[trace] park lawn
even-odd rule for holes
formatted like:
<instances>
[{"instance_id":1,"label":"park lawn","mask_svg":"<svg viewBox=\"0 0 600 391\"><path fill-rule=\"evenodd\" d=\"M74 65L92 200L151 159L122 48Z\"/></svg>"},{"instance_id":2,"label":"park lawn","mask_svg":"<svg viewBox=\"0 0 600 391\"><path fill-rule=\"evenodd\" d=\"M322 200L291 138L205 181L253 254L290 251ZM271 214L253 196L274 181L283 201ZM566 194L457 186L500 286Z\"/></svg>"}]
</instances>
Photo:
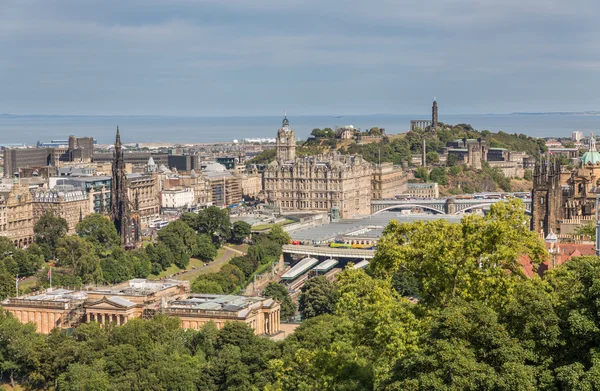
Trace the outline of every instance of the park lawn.
<instances>
[{"instance_id":1,"label":"park lawn","mask_svg":"<svg viewBox=\"0 0 600 391\"><path fill-rule=\"evenodd\" d=\"M231 257L223 258L226 252L226 249L220 248L217 253L217 255L213 261L209 263L206 267L202 267L184 274L176 277L176 278L188 281L194 281L199 275L219 272L220 268L227 263L232 257L237 255L235 254Z\"/></svg>"},{"instance_id":2,"label":"park lawn","mask_svg":"<svg viewBox=\"0 0 600 391\"><path fill-rule=\"evenodd\" d=\"M244 253L247 253L248 247L250 246L246 243L238 244L233 244L227 243L226 245L231 248L235 249Z\"/></svg>"},{"instance_id":3,"label":"park lawn","mask_svg":"<svg viewBox=\"0 0 600 391\"><path fill-rule=\"evenodd\" d=\"M261 224L252 226L252 231L261 231L269 229L277 225L282 226L290 224L294 222L293 220L286 219L285 221L277 223L265 224Z\"/></svg>"},{"instance_id":4,"label":"park lawn","mask_svg":"<svg viewBox=\"0 0 600 391\"><path fill-rule=\"evenodd\" d=\"M158 275L150 274L148 277L149 280L155 280L165 278L176 273L183 271L173 263L170 267L163 271ZM204 265L204 261L194 258L190 258L190 262L188 266L185 270L193 270L192 267L200 268Z\"/></svg>"},{"instance_id":5,"label":"park lawn","mask_svg":"<svg viewBox=\"0 0 600 391\"><path fill-rule=\"evenodd\" d=\"M19 284L19 291L22 293L27 293L31 288L35 287L37 283L37 279L36 278L32 278L25 281L20 281Z\"/></svg>"}]
</instances>

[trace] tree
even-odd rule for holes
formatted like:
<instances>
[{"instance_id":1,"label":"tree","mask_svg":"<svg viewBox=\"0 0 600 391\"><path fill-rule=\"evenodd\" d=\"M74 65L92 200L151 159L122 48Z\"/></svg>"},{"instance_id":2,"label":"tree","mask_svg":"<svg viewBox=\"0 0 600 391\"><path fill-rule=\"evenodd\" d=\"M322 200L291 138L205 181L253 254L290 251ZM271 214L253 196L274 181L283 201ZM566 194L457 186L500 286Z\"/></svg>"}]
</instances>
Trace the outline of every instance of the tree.
<instances>
[{"instance_id":1,"label":"tree","mask_svg":"<svg viewBox=\"0 0 600 391\"><path fill-rule=\"evenodd\" d=\"M294 316L296 312L296 307L292 300L286 287L282 284L274 282L269 282L269 283L262 292L263 296L272 298L280 302L281 310L281 319L288 319Z\"/></svg>"},{"instance_id":2,"label":"tree","mask_svg":"<svg viewBox=\"0 0 600 391\"><path fill-rule=\"evenodd\" d=\"M456 165L458 159L456 155L454 154L448 154L446 165L449 167L452 167Z\"/></svg>"},{"instance_id":3,"label":"tree","mask_svg":"<svg viewBox=\"0 0 600 391\"><path fill-rule=\"evenodd\" d=\"M80 276L83 283L100 283L103 279L103 272L101 267L99 258L92 243L77 236L66 236L59 241L56 251L57 266L70 268L76 276Z\"/></svg>"},{"instance_id":4,"label":"tree","mask_svg":"<svg viewBox=\"0 0 600 391\"><path fill-rule=\"evenodd\" d=\"M175 264L182 269L186 268L189 263L189 258L196 253L198 241L196 232L185 223L179 220L171 222L164 228L158 232L158 240L169 248L173 255Z\"/></svg>"},{"instance_id":5,"label":"tree","mask_svg":"<svg viewBox=\"0 0 600 391\"><path fill-rule=\"evenodd\" d=\"M198 228L198 215L194 213L190 212L186 212L181 215L179 219L185 223L191 228L195 230L199 229Z\"/></svg>"},{"instance_id":6,"label":"tree","mask_svg":"<svg viewBox=\"0 0 600 391\"><path fill-rule=\"evenodd\" d=\"M217 243L221 243L229 239L231 235L231 223L227 209L221 209L215 206L212 206L199 211L197 219L198 223L198 234L207 234Z\"/></svg>"},{"instance_id":7,"label":"tree","mask_svg":"<svg viewBox=\"0 0 600 391\"><path fill-rule=\"evenodd\" d=\"M281 226L277 225L273 226L268 234L268 239L280 245L281 246L285 244L289 244L291 239L290 238L289 234L283 230Z\"/></svg>"},{"instance_id":8,"label":"tree","mask_svg":"<svg viewBox=\"0 0 600 391\"><path fill-rule=\"evenodd\" d=\"M431 152L427 152L426 156L426 160L427 164L432 164L439 163L440 159L440 157L438 153L434 151L429 151Z\"/></svg>"},{"instance_id":9,"label":"tree","mask_svg":"<svg viewBox=\"0 0 600 391\"><path fill-rule=\"evenodd\" d=\"M529 255L535 264L541 262L546 254L544 246L536 233L529 230L529 226L522 201L517 198L508 202L497 203L492 206L489 214L485 217L475 216L466 216L459 225L440 220L431 222L399 223L393 220L386 229L378 244L378 250L370 267L375 276L388 278L399 272L405 272L414 276L419 282L422 300L429 305L438 306L447 305L456 298L475 299L500 305L507 300L514 281L524 278L522 268L519 260L522 255Z\"/></svg>"},{"instance_id":10,"label":"tree","mask_svg":"<svg viewBox=\"0 0 600 391\"><path fill-rule=\"evenodd\" d=\"M308 279L301 289L301 293L299 299L299 310L303 319L307 319L324 314L332 314L334 313L337 300L337 290L334 284L328 280L323 276L318 276Z\"/></svg>"},{"instance_id":11,"label":"tree","mask_svg":"<svg viewBox=\"0 0 600 391\"><path fill-rule=\"evenodd\" d=\"M146 252L153 266L153 270L157 270L159 275L160 270L166 270L174 261L174 256L169 247L161 242L159 242L154 245L150 243L146 248ZM157 268L153 265L158 265L159 267Z\"/></svg>"},{"instance_id":12,"label":"tree","mask_svg":"<svg viewBox=\"0 0 600 391\"><path fill-rule=\"evenodd\" d=\"M596 221L589 221L587 224L577 227L576 232L577 235L584 235L589 237L591 241L595 241L596 239Z\"/></svg>"},{"instance_id":13,"label":"tree","mask_svg":"<svg viewBox=\"0 0 600 391\"><path fill-rule=\"evenodd\" d=\"M60 238L64 237L68 230L68 222L63 218L55 216L52 212L48 212L41 216L34 226L35 241L38 245L47 250L45 253L45 258L50 259L54 258L57 244Z\"/></svg>"},{"instance_id":14,"label":"tree","mask_svg":"<svg viewBox=\"0 0 600 391\"><path fill-rule=\"evenodd\" d=\"M527 352L521 347L518 339L512 338L503 326L498 323L497 313L480 303L466 303L458 301L443 310L436 318L421 349L415 350L398 359L389 379L385 379L383 389L390 390L416 389L421 390L483 390L501 389L537 390L539 384L536 378L537 368L529 364Z\"/></svg>"},{"instance_id":15,"label":"tree","mask_svg":"<svg viewBox=\"0 0 600 391\"><path fill-rule=\"evenodd\" d=\"M105 216L98 214L92 214L85 217L82 221L78 223L76 229L78 236L87 240L93 243L100 248L104 249L108 249L111 247L120 245L121 239L113 223Z\"/></svg>"},{"instance_id":16,"label":"tree","mask_svg":"<svg viewBox=\"0 0 600 391\"><path fill-rule=\"evenodd\" d=\"M428 182L429 180L429 173L426 167L421 166L419 167L418 167L414 174L415 178L420 179L424 182Z\"/></svg>"},{"instance_id":17,"label":"tree","mask_svg":"<svg viewBox=\"0 0 600 391\"><path fill-rule=\"evenodd\" d=\"M435 182L441 185L447 185L448 183L448 177L446 169L443 167L435 167L431 170L430 174L430 178L429 179L433 182Z\"/></svg>"},{"instance_id":18,"label":"tree","mask_svg":"<svg viewBox=\"0 0 600 391\"><path fill-rule=\"evenodd\" d=\"M212 261L217 255L217 250L214 245L210 237L204 234L201 234L197 236L198 240L196 249L196 253L193 255L197 258L206 261Z\"/></svg>"},{"instance_id":19,"label":"tree","mask_svg":"<svg viewBox=\"0 0 600 391\"><path fill-rule=\"evenodd\" d=\"M15 248L14 244L11 240L4 236L0 236L0 259L2 259L12 254Z\"/></svg>"},{"instance_id":20,"label":"tree","mask_svg":"<svg viewBox=\"0 0 600 391\"><path fill-rule=\"evenodd\" d=\"M239 256L231 259L229 263L239 268L244 274L247 279L253 274L257 267L258 263L251 261L253 260L246 256Z\"/></svg>"},{"instance_id":21,"label":"tree","mask_svg":"<svg viewBox=\"0 0 600 391\"><path fill-rule=\"evenodd\" d=\"M241 244L247 238L251 235L251 225L243 221L238 221L233 224L232 229L231 238L231 242L238 244Z\"/></svg>"}]
</instances>

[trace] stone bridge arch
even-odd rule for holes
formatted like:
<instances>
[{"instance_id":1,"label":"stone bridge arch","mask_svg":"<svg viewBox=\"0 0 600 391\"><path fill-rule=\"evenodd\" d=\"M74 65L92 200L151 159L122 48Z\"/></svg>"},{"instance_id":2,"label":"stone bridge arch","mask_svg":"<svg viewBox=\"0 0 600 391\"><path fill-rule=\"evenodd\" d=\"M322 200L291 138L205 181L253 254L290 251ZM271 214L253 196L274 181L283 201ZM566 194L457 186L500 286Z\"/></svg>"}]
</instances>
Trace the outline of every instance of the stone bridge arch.
<instances>
[{"instance_id":1,"label":"stone bridge arch","mask_svg":"<svg viewBox=\"0 0 600 391\"><path fill-rule=\"evenodd\" d=\"M439 205L432 206L416 203L413 204L400 204L390 205L376 211L372 214L377 214L381 212L390 210L395 209L420 208L429 210L435 212L435 213L444 215L446 214L444 210L441 210L435 207Z\"/></svg>"}]
</instances>

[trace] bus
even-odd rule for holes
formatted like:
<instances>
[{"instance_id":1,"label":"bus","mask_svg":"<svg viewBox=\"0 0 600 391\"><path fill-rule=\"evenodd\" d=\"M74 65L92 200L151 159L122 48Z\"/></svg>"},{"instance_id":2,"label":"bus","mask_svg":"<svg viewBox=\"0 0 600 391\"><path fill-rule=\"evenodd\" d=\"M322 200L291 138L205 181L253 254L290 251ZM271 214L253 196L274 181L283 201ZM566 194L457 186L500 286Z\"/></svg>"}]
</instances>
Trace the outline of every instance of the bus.
<instances>
[{"instance_id":1,"label":"bus","mask_svg":"<svg viewBox=\"0 0 600 391\"><path fill-rule=\"evenodd\" d=\"M158 230L165 227L169 224L169 222L164 220L159 219L155 219L150 222L149 226Z\"/></svg>"}]
</instances>

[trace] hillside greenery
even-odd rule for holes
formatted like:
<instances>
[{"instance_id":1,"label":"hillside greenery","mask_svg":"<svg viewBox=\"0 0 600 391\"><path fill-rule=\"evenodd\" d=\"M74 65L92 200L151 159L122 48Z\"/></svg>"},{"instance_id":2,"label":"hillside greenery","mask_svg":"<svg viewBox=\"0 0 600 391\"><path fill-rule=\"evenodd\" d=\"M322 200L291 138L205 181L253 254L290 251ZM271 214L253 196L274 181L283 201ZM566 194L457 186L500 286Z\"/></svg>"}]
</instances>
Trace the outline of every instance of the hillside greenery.
<instances>
[{"instance_id":1,"label":"hillside greenery","mask_svg":"<svg viewBox=\"0 0 600 391\"><path fill-rule=\"evenodd\" d=\"M0 311L0 375L5 382L31 389L84 390L224 390L307 391L375 390L379 391L522 390L530 391L595 390L600 382L598 343L600 336L600 305L597 288L600 284L600 257L577 257L540 277L526 278L519 260L526 254L535 265L547 258L542 240L528 230L522 201L494 204L488 216L466 216L459 225L441 221L392 224L386 228L376 254L368 270L344 269L332 286L321 278L302 291L306 321L283 341L257 337L245 323L227 323L220 331L210 322L197 331L180 329L180 320L159 315L150 320L133 320L124 325L101 328L95 323L84 324L69 332L56 330L50 335L37 334L33 324L21 325L15 318ZM281 294L279 286L272 286L273 296Z\"/></svg>"}]
</instances>

